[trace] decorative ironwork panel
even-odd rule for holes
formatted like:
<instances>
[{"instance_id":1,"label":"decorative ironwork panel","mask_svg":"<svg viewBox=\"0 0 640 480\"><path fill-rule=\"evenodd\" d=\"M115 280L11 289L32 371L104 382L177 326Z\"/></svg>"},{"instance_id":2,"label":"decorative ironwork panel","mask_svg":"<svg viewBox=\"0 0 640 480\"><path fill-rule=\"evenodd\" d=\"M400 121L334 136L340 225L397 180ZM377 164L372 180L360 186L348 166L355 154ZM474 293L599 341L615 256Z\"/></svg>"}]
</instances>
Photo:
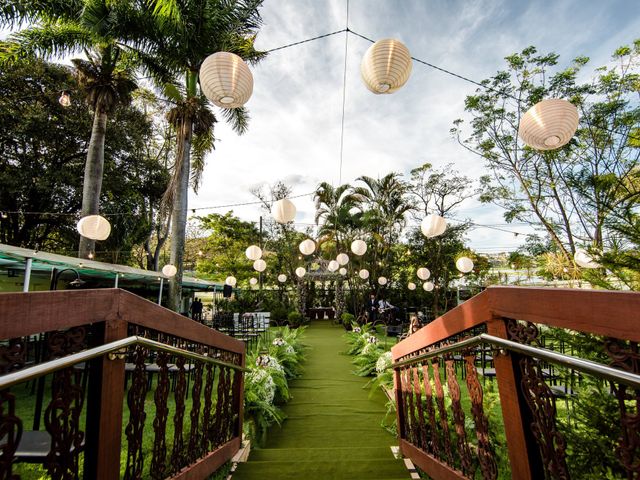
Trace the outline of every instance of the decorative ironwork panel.
<instances>
[{"instance_id":1,"label":"decorative ironwork panel","mask_svg":"<svg viewBox=\"0 0 640 480\"><path fill-rule=\"evenodd\" d=\"M612 383L612 389L618 401L618 406L620 411L621 435L616 453L622 465L627 472L627 478L635 479L640 477L640 390L632 390L624 385L617 385ZM614 339L610 339L605 342L605 349L610 359L611 366L636 374L640 374L640 355L638 344L634 342L626 344Z\"/></svg>"},{"instance_id":2,"label":"decorative ironwork panel","mask_svg":"<svg viewBox=\"0 0 640 480\"><path fill-rule=\"evenodd\" d=\"M215 381L215 367L211 364L207 364L206 369L206 377L204 393L204 411L203 415L202 438L203 447L208 451L213 443L212 438L213 425L212 418L212 398L213 388Z\"/></svg>"},{"instance_id":3,"label":"decorative ironwork panel","mask_svg":"<svg viewBox=\"0 0 640 480\"><path fill-rule=\"evenodd\" d=\"M416 424L415 411L414 398L411 377L411 368L406 368L404 371L404 379L403 383L408 401L408 411L407 409L406 414L409 424L409 433L408 437L409 441L415 445L417 445L416 435L418 430L418 426Z\"/></svg>"},{"instance_id":4,"label":"decorative ironwork panel","mask_svg":"<svg viewBox=\"0 0 640 480\"><path fill-rule=\"evenodd\" d=\"M7 390L2 390L0 393L0 480L12 480L20 478L12 474L12 466L15 453L21 439L23 429L22 422L15 414L15 396Z\"/></svg>"},{"instance_id":5,"label":"decorative ironwork panel","mask_svg":"<svg viewBox=\"0 0 640 480\"><path fill-rule=\"evenodd\" d=\"M438 457L440 456L440 452L437 427L435 411L431 384L429 376L428 364L424 364L422 368L423 370L423 379L425 390L427 415L429 419L430 440L427 444L428 446L427 451Z\"/></svg>"},{"instance_id":6,"label":"decorative ironwork panel","mask_svg":"<svg viewBox=\"0 0 640 480\"><path fill-rule=\"evenodd\" d=\"M129 410L129 421L125 429L125 433L127 440L127 460L125 474L124 476L125 480L135 480L142 479L144 460L143 452L142 448L143 444L143 431L146 418L145 408L145 403L148 386L148 382L146 368L146 362L147 352L143 347L137 346L134 350L134 360L135 368L132 375L132 383L127 396L127 403Z\"/></svg>"},{"instance_id":7,"label":"decorative ironwork panel","mask_svg":"<svg viewBox=\"0 0 640 480\"><path fill-rule=\"evenodd\" d=\"M25 340L20 337L11 339L3 345L0 345L0 375L4 375L13 371L22 369L25 365L27 349Z\"/></svg>"},{"instance_id":8,"label":"decorative ironwork panel","mask_svg":"<svg viewBox=\"0 0 640 480\"><path fill-rule=\"evenodd\" d=\"M483 391L477 375L477 371L474 363L475 355L471 353L464 356L466 372L466 381L471 403L471 412L474 419L478 444L478 448L477 452L480 469L484 480L493 480L497 478L498 473L495 454L490 442L489 431L489 423L483 407Z\"/></svg>"},{"instance_id":9,"label":"decorative ironwork panel","mask_svg":"<svg viewBox=\"0 0 640 480\"><path fill-rule=\"evenodd\" d=\"M518 363L520 368L522 392L532 415L531 431L539 448L545 471L545 475L551 479L566 479L570 478L566 461L566 441L563 435L558 431L556 423L556 409L554 399L551 390L544 380L543 374L539 362L530 357L520 356ZM531 322L522 323L509 319L507 323L507 332L511 340L526 344L530 344L536 341L539 335L537 327Z\"/></svg>"},{"instance_id":10,"label":"decorative ironwork panel","mask_svg":"<svg viewBox=\"0 0 640 480\"><path fill-rule=\"evenodd\" d=\"M437 358L432 364L434 375L434 380L438 410L442 432L445 458L447 462L451 465L454 463L453 458L447 413L446 411L444 397L444 390L441 383L439 365Z\"/></svg>"},{"instance_id":11,"label":"decorative ironwork panel","mask_svg":"<svg viewBox=\"0 0 640 480\"><path fill-rule=\"evenodd\" d=\"M186 378L185 365L186 361L184 357L177 357L176 362L176 367L178 368L177 377L174 395L175 401L175 411L173 420L174 426L174 430L173 447L171 457L171 472L178 472L185 464L185 456L184 447L183 430L185 407L186 385Z\"/></svg>"},{"instance_id":12,"label":"decorative ironwork panel","mask_svg":"<svg viewBox=\"0 0 640 480\"><path fill-rule=\"evenodd\" d=\"M419 442L418 444L422 450L427 448L427 437L422 399L421 384L419 376L419 366L413 367L413 385L414 393L417 399L417 411L418 421L417 425Z\"/></svg>"},{"instance_id":13,"label":"decorative ironwork panel","mask_svg":"<svg viewBox=\"0 0 640 480\"><path fill-rule=\"evenodd\" d=\"M465 428L465 417L461 402L460 388L456 377L454 359L445 359L447 378L447 382L452 403L453 415L457 441L457 448L463 473L473 478L475 471L470 448L467 440Z\"/></svg>"},{"instance_id":14,"label":"decorative ironwork panel","mask_svg":"<svg viewBox=\"0 0 640 480\"><path fill-rule=\"evenodd\" d=\"M71 328L65 331L58 331L47 333L47 345L49 352L51 358L60 358L81 351L87 347L87 341L88 327L82 326Z\"/></svg>"},{"instance_id":15,"label":"decorative ironwork panel","mask_svg":"<svg viewBox=\"0 0 640 480\"><path fill-rule=\"evenodd\" d=\"M189 438L188 458L191 463L201 456L203 444L201 440L200 429L200 420L201 398L202 388L203 364L200 360L194 363L194 381L192 391L192 407L190 415L191 422L191 426Z\"/></svg>"},{"instance_id":16,"label":"decorative ironwork panel","mask_svg":"<svg viewBox=\"0 0 640 480\"><path fill-rule=\"evenodd\" d=\"M153 453L150 474L153 479L163 479L167 477L166 472L167 468L166 461L167 454L166 435L167 418L169 410L167 405L170 391L169 370L168 362L170 357L167 353L160 351L155 361L159 367L158 379L154 397L156 413L153 423L154 435Z\"/></svg>"}]
</instances>

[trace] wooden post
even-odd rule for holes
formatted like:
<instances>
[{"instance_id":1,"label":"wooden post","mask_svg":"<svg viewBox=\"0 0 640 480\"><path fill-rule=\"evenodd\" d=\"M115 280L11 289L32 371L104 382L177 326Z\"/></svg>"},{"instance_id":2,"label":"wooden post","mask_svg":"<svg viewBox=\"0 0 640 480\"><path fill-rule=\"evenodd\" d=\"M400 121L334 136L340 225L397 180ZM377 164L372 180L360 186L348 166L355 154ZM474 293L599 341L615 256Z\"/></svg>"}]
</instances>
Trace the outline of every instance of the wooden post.
<instances>
[{"instance_id":1,"label":"wooden post","mask_svg":"<svg viewBox=\"0 0 640 480\"><path fill-rule=\"evenodd\" d=\"M494 355L494 362L504 424L512 477L521 480L530 480L538 478L544 478L544 471L540 468L542 464L537 446L532 440L531 436L527 434L530 429L527 423L528 415L528 408L521 393L519 370L517 366L518 355L511 353ZM487 323L487 333L500 338L508 338L505 320L499 317L495 317Z\"/></svg>"}]
</instances>

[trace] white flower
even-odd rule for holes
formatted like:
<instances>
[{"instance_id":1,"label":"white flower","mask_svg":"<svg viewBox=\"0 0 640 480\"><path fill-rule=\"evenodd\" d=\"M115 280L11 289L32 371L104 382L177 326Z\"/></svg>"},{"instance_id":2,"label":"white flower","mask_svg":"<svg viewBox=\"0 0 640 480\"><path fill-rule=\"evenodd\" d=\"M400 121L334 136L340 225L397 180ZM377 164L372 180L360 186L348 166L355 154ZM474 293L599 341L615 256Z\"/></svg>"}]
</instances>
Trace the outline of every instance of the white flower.
<instances>
[{"instance_id":1,"label":"white flower","mask_svg":"<svg viewBox=\"0 0 640 480\"><path fill-rule=\"evenodd\" d=\"M276 337L272 342L273 345L276 346L283 346L285 343L284 339L280 337Z\"/></svg>"},{"instance_id":2,"label":"white flower","mask_svg":"<svg viewBox=\"0 0 640 480\"><path fill-rule=\"evenodd\" d=\"M373 336L369 336L367 339L368 342L372 344L374 344L378 342L378 341L377 337Z\"/></svg>"},{"instance_id":3,"label":"white flower","mask_svg":"<svg viewBox=\"0 0 640 480\"><path fill-rule=\"evenodd\" d=\"M378 359L376 363L376 370L379 374L384 372L386 369L392 365L392 356L390 351L383 353Z\"/></svg>"},{"instance_id":4,"label":"white flower","mask_svg":"<svg viewBox=\"0 0 640 480\"><path fill-rule=\"evenodd\" d=\"M363 347L362 352L364 354L368 354L376 350L377 349L377 345L374 343L369 342Z\"/></svg>"},{"instance_id":5,"label":"white flower","mask_svg":"<svg viewBox=\"0 0 640 480\"><path fill-rule=\"evenodd\" d=\"M295 353L295 349L291 345L287 345L285 348L285 352L288 354L293 354Z\"/></svg>"},{"instance_id":6,"label":"white flower","mask_svg":"<svg viewBox=\"0 0 640 480\"><path fill-rule=\"evenodd\" d=\"M264 398L268 403L272 403L274 399L275 395L276 387L272 377L266 370L262 369L252 369L247 377L247 382L255 384L260 386L263 391Z\"/></svg>"},{"instance_id":7,"label":"white flower","mask_svg":"<svg viewBox=\"0 0 640 480\"><path fill-rule=\"evenodd\" d=\"M357 326L353 328L353 332L355 333L359 333L361 332L361 328Z\"/></svg>"}]
</instances>

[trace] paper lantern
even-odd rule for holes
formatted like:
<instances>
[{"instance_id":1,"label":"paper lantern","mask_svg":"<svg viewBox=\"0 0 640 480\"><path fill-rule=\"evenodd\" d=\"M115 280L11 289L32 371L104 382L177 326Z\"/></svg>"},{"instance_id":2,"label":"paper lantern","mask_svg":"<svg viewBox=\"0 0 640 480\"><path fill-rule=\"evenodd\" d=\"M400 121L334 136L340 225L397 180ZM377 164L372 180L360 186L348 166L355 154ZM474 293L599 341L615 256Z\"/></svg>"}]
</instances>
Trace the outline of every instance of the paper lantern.
<instances>
[{"instance_id":1,"label":"paper lantern","mask_svg":"<svg viewBox=\"0 0 640 480\"><path fill-rule=\"evenodd\" d=\"M304 277L304 276L306 273L306 269L303 267L299 267L295 269L295 274L300 278Z\"/></svg>"},{"instance_id":2,"label":"paper lantern","mask_svg":"<svg viewBox=\"0 0 640 480\"><path fill-rule=\"evenodd\" d=\"M225 280L225 284L231 286L231 287L235 287L237 283L237 281L235 277L233 276L228 276Z\"/></svg>"},{"instance_id":3,"label":"paper lantern","mask_svg":"<svg viewBox=\"0 0 640 480\"><path fill-rule=\"evenodd\" d=\"M428 292L432 291L434 288L434 283L430 281L428 281L423 284L423 289Z\"/></svg>"},{"instance_id":4,"label":"paper lantern","mask_svg":"<svg viewBox=\"0 0 640 480\"><path fill-rule=\"evenodd\" d=\"M81 218L77 224L77 231L84 237L93 240L105 240L109 235L111 231L111 226L107 219L99 215L90 215Z\"/></svg>"},{"instance_id":5,"label":"paper lantern","mask_svg":"<svg viewBox=\"0 0 640 480\"><path fill-rule=\"evenodd\" d=\"M249 281L250 285L254 286L258 283L258 279L254 277L251 277Z\"/></svg>"},{"instance_id":6,"label":"paper lantern","mask_svg":"<svg viewBox=\"0 0 640 480\"><path fill-rule=\"evenodd\" d=\"M296 213L296 208L294 204L290 200L286 199L282 199L275 202L272 207L272 216L278 223L285 224L294 220Z\"/></svg>"},{"instance_id":7,"label":"paper lantern","mask_svg":"<svg viewBox=\"0 0 640 480\"><path fill-rule=\"evenodd\" d=\"M410 53L406 46L399 41L394 39L384 39L378 41L371 45L365 54L361 63L361 76L367 88L372 92L376 94L389 94L395 92L406 83L411 73L412 67L412 61Z\"/></svg>"},{"instance_id":8,"label":"paper lantern","mask_svg":"<svg viewBox=\"0 0 640 480\"><path fill-rule=\"evenodd\" d=\"M417 269L417 275L420 280L427 280L430 276L430 272L427 268L423 267Z\"/></svg>"},{"instance_id":9,"label":"paper lantern","mask_svg":"<svg viewBox=\"0 0 640 480\"><path fill-rule=\"evenodd\" d=\"M331 260L328 264L327 268L328 268L329 271L334 272L338 269L340 265L339 264L336 260Z\"/></svg>"},{"instance_id":10,"label":"paper lantern","mask_svg":"<svg viewBox=\"0 0 640 480\"><path fill-rule=\"evenodd\" d=\"M339 270L339 273L344 276L347 274L347 269L343 267L342 266Z\"/></svg>"},{"instance_id":11,"label":"paper lantern","mask_svg":"<svg viewBox=\"0 0 640 480\"><path fill-rule=\"evenodd\" d=\"M357 239L358 240L354 240L351 244L351 250L355 255L360 256L364 255L366 253L367 249L367 245L363 240Z\"/></svg>"},{"instance_id":12,"label":"paper lantern","mask_svg":"<svg viewBox=\"0 0 640 480\"><path fill-rule=\"evenodd\" d=\"M284 274L280 274L279 276L278 274L277 280L282 283L286 282L287 278L288 277Z\"/></svg>"},{"instance_id":13,"label":"paper lantern","mask_svg":"<svg viewBox=\"0 0 640 480\"><path fill-rule=\"evenodd\" d=\"M245 254L248 259L254 261L260 259L262 255L262 251L261 248L255 245L251 245L246 249Z\"/></svg>"},{"instance_id":14,"label":"paper lantern","mask_svg":"<svg viewBox=\"0 0 640 480\"><path fill-rule=\"evenodd\" d=\"M594 261L592 256L584 249L578 248L574 255L574 260L577 265L583 268L588 269L594 269L601 268L601 265Z\"/></svg>"},{"instance_id":15,"label":"paper lantern","mask_svg":"<svg viewBox=\"0 0 640 480\"><path fill-rule=\"evenodd\" d=\"M466 257L460 257L456 262L456 267L459 271L463 273L467 273L473 270L474 264L472 260L470 258Z\"/></svg>"},{"instance_id":16,"label":"paper lantern","mask_svg":"<svg viewBox=\"0 0 640 480\"><path fill-rule=\"evenodd\" d=\"M71 104L71 99L70 95L68 91L63 91L60 96L58 100L59 104L64 107L69 107Z\"/></svg>"},{"instance_id":17,"label":"paper lantern","mask_svg":"<svg viewBox=\"0 0 640 480\"><path fill-rule=\"evenodd\" d=\"M211 55L204 60L200 69L199 78L203 94L215 105L222 108L237 108L243 106L250 98L253 88L253 77L246 63L237 55L227 52L218 52Z\"/></svg>"},{"instance_id":18,"label":"paper lantern","mask_svg":"<svg viewBox=\"0 0 640 480\"><path fill-rule=\"evenodd\" d=\"M163 275L164 275L169 278L175 276L177 273L177 269L174 265L170 264L166 264L168 265L163 266L162 271Z\"/></svg>"},{"instance_id":19,"label":"paper lantern","mask_svg":"<svg viewBox=\"0 0 640 480\"><path fill-rule=\"evenodd\" d=\"M253 267L254 269L259 272L263 272L266 268L266 263L263 259L259 259L255 261L254 260Z\"/></svg>"},{"instance_id":20,"label":"paper lantern","mask_svg":"<svg viewBox=\"0 0 640 480\"><path fill-rule=\"evenodd\" d=\"M339 265L343 266L345 265L349 262L349 258L347 254L343 253L341 253L337 255L336 259L339 264Z\"/></svg>"},{"instance_id":21,"label":"paper lantern","mask_svg":"<svg viewBox=\"0 0 640 480\"><path fill-rule=\"evenodd\" d=\"M378 278L378 283L382 286L386 285L388 281L386 277L382 276Z\"/></svg>"},{"instance_id":22,"label":"paper lantern","mask_svg":"<svg viewBox=\"0 0 640 480\"><path fill-rule=\"evenodd\" d=\"M548 99L540 102L529 109L522 118L519 125L518 134L525 144L537 150L551 150L559 148L568 143L575 133L579 123L579 117L577 107L564 99Z\"/></svg>"},{"instance_id":23,"label":"paper lantern","mask_svg":"<svg viewBox=\"0 0 640 480\"><path fill-rule=\"evenodd\" d=\"M409 290L413 290L412 291L416 289L416 284L412 282L409 282L407 286Z\"/></svg>"},{"instance_id":24,"label":"paper lantern","mask_svg":"<svg viewBox=\"0 0 640 480\"><path fill-rule=\"evenodd\" d=\"M313 254L316 248L316 245L314 241L310 239L306 239L299 244L299 248L300 252L304 255L309 255Z\"/></svg>"},{"instance_id":25,"label":"paper lantern","mask_svg":"<svg viewBox=\"0 0 640 480\"><path fill-rule=\"evenodd\" d=\"M365 280L369 278L369 271L366 269L361 269L358 274L361 279Z\"/></svg>"},{"instance_id":26,"label":"paper lantern","mask_svg":"<svg viewBox=\"0 0 640 480\"><path fill-rule=\"evenodd\" d=\"M438 215L434 214L430 214L423 219L421 223L421 231L425 237L430 238L438 236L442 234L446 231L447 224L445 219Z\"/></svg>"}]
</instances>

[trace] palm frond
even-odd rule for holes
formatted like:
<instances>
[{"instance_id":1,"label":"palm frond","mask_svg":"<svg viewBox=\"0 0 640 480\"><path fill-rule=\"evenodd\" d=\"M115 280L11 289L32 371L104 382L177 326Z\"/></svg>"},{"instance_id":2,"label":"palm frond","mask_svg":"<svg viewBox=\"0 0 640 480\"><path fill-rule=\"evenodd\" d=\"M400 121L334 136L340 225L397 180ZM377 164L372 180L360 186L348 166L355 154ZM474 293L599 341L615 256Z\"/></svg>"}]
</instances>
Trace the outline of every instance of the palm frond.
<instances>
[{"instance_id":1,"label":"palm frond","mask_svg":"<svg viewBox=\"0 0 640 480\"><path fill-rule=\"evenodd\" d=\"M215 138L213 128L210 129L199 134L193 136L191 156L191 184L193 189L197 194L202 178L202 174L204 170L206 154L214 150L215 148Z\"/></svg>"},{"instance_id":2,"label":"palm frond","mask_svg":"<svg viewBox=\"0 0 640 480\"><path fill-rule=\"evenodd\" d=\"M250 117L246 108L244 106L239 108L231 109L221 109L224 117L226 121L230 124L233 130L240 135L244 134L248 129L248 124Z\"/></svg>"}]
</instances>

